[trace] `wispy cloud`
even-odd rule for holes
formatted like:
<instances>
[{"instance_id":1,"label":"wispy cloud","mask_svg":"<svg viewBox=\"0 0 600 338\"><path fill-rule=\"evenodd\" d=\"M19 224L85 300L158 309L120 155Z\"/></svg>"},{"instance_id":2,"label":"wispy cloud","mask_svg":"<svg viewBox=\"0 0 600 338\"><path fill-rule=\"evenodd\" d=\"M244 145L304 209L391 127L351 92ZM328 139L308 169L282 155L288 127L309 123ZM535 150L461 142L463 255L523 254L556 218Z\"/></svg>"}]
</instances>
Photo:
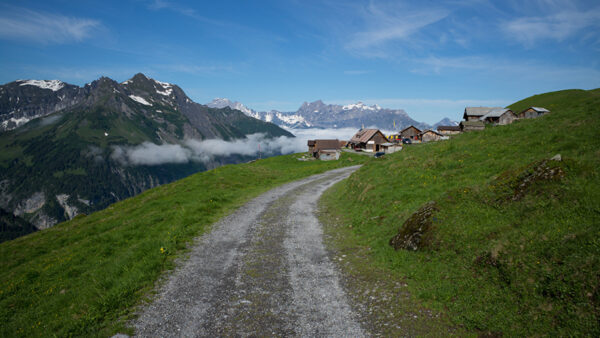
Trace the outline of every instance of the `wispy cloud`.
<instances>
[{"instance_id":1,"label":"wispy cloud","mask_svg":"<svg viewBox=\"0 0 600 338\"><path fill-rule=\"evenodd\" d=\"M11 40L27 40L45 44L60 44L72 42L79 42L92 36L96 30L102 27L101 23L97 20L85 18L68 17L62 15L43 12L17 7L5 5L0 5L0 38Z\"/></svg>"},{"instance_id":2,"label":"wispy cloud","mask_svg":"<svg viewBox=\"0 0 600 338\"><path fill-rule=\"evenodd\" d=\"M553 83L562 84L562 86L589 87L596 87L600 78L600 70L589 67L581 67L543 63L535 60L513 60L482 56L450 57L442 57L430 56L425 58L417 58L410 61L414 64L412 72L422 74L438 74L450 71L473 71L489 75L491 79L498 79L502 78L519 79L519 81L534 81L538 83L552 84Z\"/></svg>"},{"instance_id":3,"label":"wispy cloud","mask_svg":"<svg viewBox=\"0 0 600 338\"><path fill-rule=\"evenodd\" d=\"M504 30L510 37L515 39L527 47L533 47L538 42L542 40L555 40L561 42L575 35L584 29L588 28L592 28L596 29L600 28L600 8L587 11L582 11L572 10L562 11L552 15L531 17L521 17L501 24Z\"/></svg>"},{"instance_id":4,"label":"wispy cloud","mask_svg":"<svg viewBox=\"0 0 600 338\"><path fill-rule=\"evenodd\" d=\"M401 8L381 8L372 2L367 8L365 12L365 18L371 27L364 31L356 33L349 47L355 47L362 48L380 44L388 41L407 38L421 29L446 17L450 13L446 10L440 9L412 10L407 11Z\"/></svg>"},{"instance_id":5,"label":"wispy cloud","mask_svg":"<svg viewBox=\"0 0 600 338\"><path fill-rule=\"evenodd\" d=\"M395 41L406 41L411 37L424 28L445 18L450 14L450 11L442 8L407 8L396 3L390 4L383 4L371 2L367 7L363 8L361 15L365 25L364 29L353 33L345 47L350 50L363 51L369 53L373 53L376 48Z\"/></svg>"}]
</instances>

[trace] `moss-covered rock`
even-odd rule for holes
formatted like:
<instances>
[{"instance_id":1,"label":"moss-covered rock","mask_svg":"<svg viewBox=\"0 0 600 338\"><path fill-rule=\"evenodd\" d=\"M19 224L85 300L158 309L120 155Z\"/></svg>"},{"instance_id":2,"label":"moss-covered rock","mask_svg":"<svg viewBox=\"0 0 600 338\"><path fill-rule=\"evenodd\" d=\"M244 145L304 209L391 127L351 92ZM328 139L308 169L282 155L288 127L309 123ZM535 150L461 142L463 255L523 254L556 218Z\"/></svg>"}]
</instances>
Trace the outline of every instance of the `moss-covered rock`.
<instances>
[{"instance_id":1,"label":"moss-covered rock","mask_svg":"<svg viewBox=\"0 0 600 338\"><path fill-rule=\"evenodd\" d=\"M415 251L422 247L422 241L423 237L430 229L432 224L434 212L439 210L435 202L431 201L422 206L407 219L399 229L398 234L391 238L389 243L395 250L402 249Z\"/></svg>"}]
</instances>

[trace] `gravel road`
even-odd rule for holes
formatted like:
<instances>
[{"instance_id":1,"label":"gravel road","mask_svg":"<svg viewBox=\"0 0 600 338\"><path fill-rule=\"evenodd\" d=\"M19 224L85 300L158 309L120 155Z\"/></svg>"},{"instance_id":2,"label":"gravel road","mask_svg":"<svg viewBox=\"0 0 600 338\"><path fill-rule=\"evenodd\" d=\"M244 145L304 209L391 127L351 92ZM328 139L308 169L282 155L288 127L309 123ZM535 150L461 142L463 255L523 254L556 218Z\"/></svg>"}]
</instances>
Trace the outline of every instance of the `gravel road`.
<instances>
[{"instance_id":1,"label":"gravel road","mask_svg":"<svg viewBox=\"0 0 600 338\"><path fill-rule=\"evenodd\" d=\"M252 200L232 214L215 224L211 232L198 239L187 260L174 271L158 292L154 302L140 310L140 316L134 324L138 336L158 337L231 336L327 336L361 337L367 335L358 323L358 318L348 304L347 297L340 285L340 278L335 266L330 260L322 241L322 228L314 213L319 197L328 187L347 177L360 166L354 166L330 171L278 187Z\"/></svg>"}]
</instances>

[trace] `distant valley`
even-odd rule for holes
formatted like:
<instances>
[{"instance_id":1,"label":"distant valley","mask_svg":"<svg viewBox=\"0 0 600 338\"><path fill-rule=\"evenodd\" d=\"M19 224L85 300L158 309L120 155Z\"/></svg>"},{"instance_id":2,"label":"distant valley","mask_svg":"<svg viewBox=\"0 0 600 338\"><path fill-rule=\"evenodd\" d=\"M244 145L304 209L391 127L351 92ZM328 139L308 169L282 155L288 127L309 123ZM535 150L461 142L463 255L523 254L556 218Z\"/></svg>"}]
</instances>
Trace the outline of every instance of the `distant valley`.
<instances>
[{"instance_id":1,"label":"distant valley","mask_svg":"<svg viewBox=\"0 0 600 338\"><path fill-rule=\"evenodd\" d=\"M23 219L40 230L83 213L85 214L104 208L112 203L135 195L147 189L182 178L191 174L225 164L251 160L255 158L254 150L233 152L217 148L224 142L258 137L267 139L281 137L293 138L292 134L271 123L261 121L229 108L212 108L193 102L178 85L161 82L139 74L121 83L105 77L80 87L55 80L19 80L0 86L0 208L18 217L3 217L13 223L2 229L17 234L23 233Z\"/></svg>"}]
</instances>

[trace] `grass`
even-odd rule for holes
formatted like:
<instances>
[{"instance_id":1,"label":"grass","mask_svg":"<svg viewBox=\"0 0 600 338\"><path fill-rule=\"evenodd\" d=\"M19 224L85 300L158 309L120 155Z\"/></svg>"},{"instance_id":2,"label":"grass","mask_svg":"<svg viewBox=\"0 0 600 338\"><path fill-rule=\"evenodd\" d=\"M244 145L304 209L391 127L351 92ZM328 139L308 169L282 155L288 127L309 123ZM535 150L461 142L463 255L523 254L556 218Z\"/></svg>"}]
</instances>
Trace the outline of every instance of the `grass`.
<instances>
[{"instance_id":1,"label":"grass","mask_svg":"<svg viewBox=\"0 0 600 338\"><path fill-rule=\"evenodd\" d=\"M85 216L79 216L72 220L42 231L0 244L0 322L0 336L43 336L51 333L57 336L109 336L117 332L130 332L125 322L132 317L132 309L150 294L161 274L173 267L175 258L182 255L193 238L207 231L213 223L253 197L280 184L339 167L367 162L367 157L343 153L340 161L297 161L298 155L279 156L246 164L225 166L191 176L173 183L149 190L137 196L114 204L104 210Z\"/></svg>"},{"instance_id":2,"label":"grass","mask_svg":"<svg viewBox=\"0 0 600 338\"><path fill-rule=\"evenodd\" d=\"M522 120L507 126L488 127L485 131L462 134L449 141L411 146L399 153L369 162L347 180L336 185L322 198L330 219L337 219L335 230L341 234L331 244L338 248L370 248L360 264L371 265L386 272L387 278L405 282L412 299L432 310L446 314L453 325L475 334L519 336L544 335L600 335L600 329L600 154L600 89L590 91L572 90L538 95L516 103L510 107L516 111L532 106L548 107L553 113L535 120ZM417 251L395 250L388 243L412 213L429 201L435 201L439 210L434 213L431 229L423 236L422 244ZM564 173L552 179L532 179L523 189L519 186L532 176L535 168L546 168ZM563 162L542 162L560 153Z\"/></svg>"}]
</instances>

